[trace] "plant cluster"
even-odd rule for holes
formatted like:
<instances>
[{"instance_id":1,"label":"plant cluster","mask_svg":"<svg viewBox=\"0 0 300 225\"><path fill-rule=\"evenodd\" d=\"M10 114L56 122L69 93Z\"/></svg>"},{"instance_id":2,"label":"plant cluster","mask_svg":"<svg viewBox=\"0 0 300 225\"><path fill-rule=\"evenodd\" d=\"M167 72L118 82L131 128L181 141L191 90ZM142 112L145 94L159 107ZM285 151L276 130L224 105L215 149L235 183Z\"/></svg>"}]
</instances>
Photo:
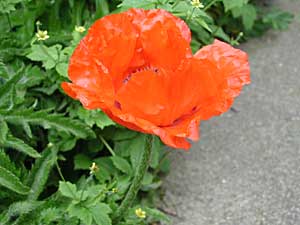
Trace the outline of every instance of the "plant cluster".
<instances>
[{"instance_id":1,"label":"plant cluster","mask_svg":"<svg viewBox=\"0 0 300 225\"><path fill-rule=\"evenodd\" d=\"M123 11L131 7L154 8L163 8L184 19L190 27L193 33L192 48L196 49L211 42L215 37L235 45L251 36L259 35L269 28L285 29L294 16L280 10L260 8L255 1L241 0L208 0L204 1L166 0L125 0L121 1L93 0L1 0L0 5L0 201L0 224L14 225L51 224L91 224L108 225L113 224L113 218L132 181L146 141L145 135L124 128L114 123L100 110L86 111L82 106L65 95L60 86L63 81L67 81L68 61L74 49L94 21L110 13ZM161 195L161 175L167 173L169 169L168 153L158 138L154 138L149 169L143 179L139 194L133 205L125 214L118 225L154 224L162 221L169 222L169 218L155 207Z\"/></svg>"}]
</instances>

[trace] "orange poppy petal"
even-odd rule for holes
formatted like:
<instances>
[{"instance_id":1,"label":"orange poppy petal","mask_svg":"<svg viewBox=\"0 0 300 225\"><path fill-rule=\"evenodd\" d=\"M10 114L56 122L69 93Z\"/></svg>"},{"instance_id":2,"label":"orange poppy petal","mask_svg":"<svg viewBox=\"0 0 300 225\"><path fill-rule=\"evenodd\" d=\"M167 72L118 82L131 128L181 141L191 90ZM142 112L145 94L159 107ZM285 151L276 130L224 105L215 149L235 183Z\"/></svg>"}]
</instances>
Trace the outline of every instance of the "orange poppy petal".
<instances>
[{"instance_id":1,"label":"orange poppy petal","mask_svg":"<svg viewBox=\"0 0 300 225\"><path fill-rule=\"evenodd\" d=\"M188 26L185 22L185 21L179 18L174 16L170 13L162 9L157 10L155 9L151 10L137 9L133 8L124 13L129 15L132 19L132 23L137 27L137 29L141 30L141 25L147 17L154 17L161 16L164 18L164 22L167 23L171 21L175 23L181 34L184 39L189 43L191 42L191 32ZM173 24L172 24L167 25L166 23L166 26L173 26Z\"/></svg>"},{"instance_id":2,"label":"orange poppy petal","mask_svg":"<svg viewBox=\"0 0 300 225\"><path fill-rule=\"evenodd\" d=\"M116 100L120 105L121 109L123 113L129 113L137 117L142 118L151 122L158 125L163 125L163 114L165 114L168 104L169 100L167 94L167 86L169 83L166 79L164 73L156 68L146 68L148 69L132 74L119 90L116 95Z\"/></svg>"},{"instance_id":3,"label":"orange poppy petal","mask_svg":"<svg viewBox=\"0 0 300 225\"><path fill-rule=\"evenodd\" d=\"M212 75L213 83L212 81L213 87L217 87L218 94L215 100L211 101L211 106L202 108L202 119L208 119L213 116L219 115L227 111L231 106L233 102L235 97L239 95L243 86L250 83L250 71L248 59L247 54L240 50L236 49L229 45L223 42L216 40L213 44L205 47L201 49L196 53L194 57L199 60L200 63L204 64L209 65Z\"/></svg>"},{"instance_id":4,"label":"orange poppy petal","mask_svg":"<svg viewBox=\"0 0 300 225\"><path fill-rule=\"evenodd\" d=\"M97 68L102 70L105 74L109 74L112 78L113 83L116 90L122 85L122 82L126 74L124 74L133 58L135 50L136 44L137 34L132 24L130 17L124 13L122 14L115 14L109 15L98 20L93 24L89 30L87 35L84 39L80 44L84 46L88 52L89 55L88 62L92 61L96 64Z\"/></svg>"},{"instance_id":5,"label":"orange poppy petal","mask_svg":"<svg viewBox=\"0 0 300 225\"><path fill-rule=\"evenodd\" d=\"M100 108L104 109L107 107L105 103L102 101L101 100L101 96L98 96L97 93L90 91L87 89L71 83L63 82L61 86L64 91L71 97L80 101L86 109L95 109Z\"/></svg>"},{"instance_id":6,"label":"orange poppy petal","mask_svg":"<svg viewBox=\"0 0 300 225\"><path fill-rule=\"evenodd\" d=\"M134 116L130 114L123 113L120 109L114 108L110 108L109 110L105 110L105 112L111 119L120 124L130 129L145 133L158 135L162 141L167 145L174 148L186 149L190 149L190 144L185 138L177 136L165 129L158 126L148 121Z\"/></svg>"},{"instance_id":7,"label":"orange poppy petal","mask_svg":"<svg viewBox=\"0 0 300 225\"><path fill-rule=\"evenodd\" d=\"M147 17L140 26L141 32L141 40L144 54L147 59L151 62L153 66L157 66L172 70L178 67L181 61L186 58L192 56L190 47L189 42L186 38L187 34L182 32L176 22L173 15L163 10L151 10L147 12Z\"/></svg>"},{"instance_id":8,"label":"orange poppy petal","mask_svg":"<svg viewBox=\"0 0 300 225\"><path fill-rule=\"evenodd\" d=\"M190 117L181 120L174 124L163 128L169 135L185 138L195 141L199 140L199 127L200 121L199 117L197 118L194 117L196 116L188 116Z\"/></svg>"}]
</instances>

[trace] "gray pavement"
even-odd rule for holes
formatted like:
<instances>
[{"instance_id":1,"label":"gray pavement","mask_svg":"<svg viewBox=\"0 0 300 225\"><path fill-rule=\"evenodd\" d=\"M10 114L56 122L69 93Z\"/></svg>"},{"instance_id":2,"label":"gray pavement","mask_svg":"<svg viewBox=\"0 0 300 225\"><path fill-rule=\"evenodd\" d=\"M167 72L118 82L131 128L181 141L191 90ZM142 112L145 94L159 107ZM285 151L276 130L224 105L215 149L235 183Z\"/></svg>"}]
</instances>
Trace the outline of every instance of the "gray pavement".
<instances>
[{"instance_id":1,"label":"gray pavement","mask_svg":"<svg viewBox=\"0 0 300 225\"><path fill-rule=\"evenodd\" d=\"M164 200L169 211L176 211L177 216L173 218L173 225L300 225L300 23L294 23L287 32L270 32L262 38L251 40L241 47L249 53L252 71L252 84L244 88L243 92L235 102L234 107L238 112L229 112L220 117L201 123L201 140L193 145L192 149L188 152L173 151L171 155L172 163L172 169L165 183L166 194ZM280 0L276 1L285 9L300 13L300 1L294 0Z\"/></svg>"}]
</instances>

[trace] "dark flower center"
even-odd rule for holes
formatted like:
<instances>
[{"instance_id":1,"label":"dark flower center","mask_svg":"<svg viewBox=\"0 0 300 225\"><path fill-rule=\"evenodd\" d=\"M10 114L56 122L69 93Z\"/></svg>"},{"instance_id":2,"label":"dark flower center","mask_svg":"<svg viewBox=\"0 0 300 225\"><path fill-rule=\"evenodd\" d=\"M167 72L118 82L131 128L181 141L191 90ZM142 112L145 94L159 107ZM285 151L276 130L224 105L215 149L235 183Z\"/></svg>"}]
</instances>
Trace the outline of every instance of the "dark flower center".
<instances>
[{"instance_id":1,"label":"dark flower center","mask_svg":"<svg viewBox=\"0 0 300 225\"><path fill-rule=\"evenodd\" d=\"M152 65L146 65L148 66L137 67L139 68L130 69L127 75L123 81L124 84L128 83L128 82L131 78L134 75L144 71L151 71L157 74L159 71L160 70L156 67L150 66Z\"/></svg>"}]
</instances>

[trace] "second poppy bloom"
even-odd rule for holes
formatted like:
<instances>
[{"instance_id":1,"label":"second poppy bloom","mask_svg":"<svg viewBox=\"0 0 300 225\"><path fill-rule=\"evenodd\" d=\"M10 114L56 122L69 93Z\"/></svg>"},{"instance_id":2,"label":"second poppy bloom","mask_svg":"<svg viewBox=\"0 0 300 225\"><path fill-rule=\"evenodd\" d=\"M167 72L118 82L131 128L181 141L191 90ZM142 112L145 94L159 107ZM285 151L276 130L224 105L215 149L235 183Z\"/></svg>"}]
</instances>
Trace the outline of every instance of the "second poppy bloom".
<instances>
[{"instance_id":1,"label":"second poppy bloom","mask_svg":"<svg viewBox=\"0 0 300 225\"><path fill-rule=\"evenodd\" d=\"M107 16L95 22L74 52L71 58L69 68L69 77L72 83L64 82L62 86L65 92L74 99L79 99L86 109L101 109L112 119L118 123L136 131L158 135L164 143L172 147L188 149L191 145L186 139L199 140L199 122L227 111L231 106L235 97L239 95L243 85L250 83L250 74L247 54L227 44L217 40L211 45L206 46L193 55L190 47L191 35L190 30L184 21L161 9L150 10L132 9L126 12Z\"/></svg>"}]
</instances>

